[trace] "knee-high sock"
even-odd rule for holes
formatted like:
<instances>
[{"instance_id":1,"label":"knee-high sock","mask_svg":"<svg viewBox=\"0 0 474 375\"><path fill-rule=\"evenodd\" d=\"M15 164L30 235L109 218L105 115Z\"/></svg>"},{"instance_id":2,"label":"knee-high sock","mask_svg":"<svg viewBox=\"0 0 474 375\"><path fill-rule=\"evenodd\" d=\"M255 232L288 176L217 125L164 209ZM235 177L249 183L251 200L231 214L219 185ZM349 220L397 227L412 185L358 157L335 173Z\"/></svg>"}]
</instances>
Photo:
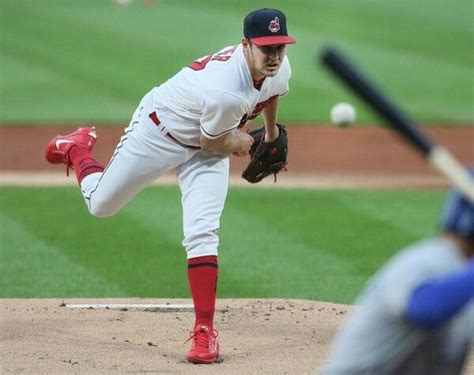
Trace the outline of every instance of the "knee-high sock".
<instances>
[{"instance_id":1,"label":"knee-high sock","mask_svg":"<svg viewBox=\"0 0 474 375\"><path fill-rule=\"evenodd\" d=\"M218 272L217 256L205 256L189 259L188 260L188 279L194 304L195 312L195 327L200 324L208 326L212 328L215 308Z\"/></svg>"},{"instance_id":2,"label":"knee-high sock","mask_svg":"<svg viewBox=\"0 0 474 375\"><path fill-rule=\"evenodd\" d=\"M92 153L87 148L75 146L70 149L69 154L69 159L73 165L79 185L80 185L83 179L87 176L94 173L101 172L104 170L103 166L92 157Z\"/></svg>"}]
</instances>

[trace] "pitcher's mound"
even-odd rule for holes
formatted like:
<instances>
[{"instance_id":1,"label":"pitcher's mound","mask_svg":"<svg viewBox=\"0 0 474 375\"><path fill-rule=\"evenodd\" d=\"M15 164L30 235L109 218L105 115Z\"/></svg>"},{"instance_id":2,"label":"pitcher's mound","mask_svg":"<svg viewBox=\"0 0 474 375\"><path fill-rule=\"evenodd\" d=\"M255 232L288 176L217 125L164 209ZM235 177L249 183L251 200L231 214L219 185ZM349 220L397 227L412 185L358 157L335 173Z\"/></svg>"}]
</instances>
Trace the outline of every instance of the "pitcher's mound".
<instances>
[{"instance_id":1,"label":"pitcher's mound","mask_svg":"<svg viewBox=\"0 0 474 375\"><path fill-rule=\"evenodd\" d=\"M0 333L3 371L41 374L78 373L90 374L144 372L152 373L235 374L270 373L311 373L324 364L334 334L347 315L350 306L303 300L269 299L254 300L242 299L219 299L215 319L215 327L219 332L221 355L219 363L208 365L195 365L187 363L184 358L191 344L186 342L194 317L191 300L163 299L2 299L0 309L3 324Z\"/></svg>"}]
</instances>

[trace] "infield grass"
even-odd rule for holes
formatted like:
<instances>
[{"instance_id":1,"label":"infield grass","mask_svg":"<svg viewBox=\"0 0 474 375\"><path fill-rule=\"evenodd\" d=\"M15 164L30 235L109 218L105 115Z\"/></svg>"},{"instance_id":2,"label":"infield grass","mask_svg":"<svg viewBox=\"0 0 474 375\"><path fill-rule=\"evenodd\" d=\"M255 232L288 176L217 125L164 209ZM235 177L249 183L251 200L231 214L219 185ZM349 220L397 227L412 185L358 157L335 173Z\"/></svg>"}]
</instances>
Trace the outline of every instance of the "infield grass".
<instances>
[{"instance_id":1,"label":"infield grass","mask_svg":"<svg viewBox=\"0 0 474 375\"><path fill-rule=\"evenodd\" d=\"M421 238L434 233L443 193L434 191L324 191L231 188L222 221L219 263L220 269L218 297L223 298L237 297L246 298L299 298L346 303L351 303L363 284L384 261L401 247ZM77 188L4 188L0 188L0 297L8 298L45 297L65 298L70 297L188 297L185 252L179 243L182 239L180 193L177 187L149 187L142 192L114 217L98 219L89 215Z\"/></svg>"},{"instance_id":2,"label":"infield grass","mask_svg":"<svg viewBox=\"0 0 474 375\"><path fill-rule=\"evenodd\" d=\"M242 19L250 11L268 4L253 0L161 0L148 7L136 0L126 7L115 6L113 0L1 0L0 8L0 124L15 123L112 122L122 126L127 121L145 93L197 58L226 46L239 43L242 32ZM321 66L315 64L315 53L325 44L332 43L342 47L379 82L381 86L417 119L426 122L474 124L474 34L473 9L471 0L459 0L454 3L446 0L390 1L356 0L337 1L315 0L274 0L271 6L283 9L289 19L289 31L297 40L297 44L288 48L293 70L290 95L281 101L280 120L287 123L328 122L331 105L344 100L353 102L359 110L359 121L364 123L377 121L356 98L343 89Z\"/></svg>"}]
</instances>

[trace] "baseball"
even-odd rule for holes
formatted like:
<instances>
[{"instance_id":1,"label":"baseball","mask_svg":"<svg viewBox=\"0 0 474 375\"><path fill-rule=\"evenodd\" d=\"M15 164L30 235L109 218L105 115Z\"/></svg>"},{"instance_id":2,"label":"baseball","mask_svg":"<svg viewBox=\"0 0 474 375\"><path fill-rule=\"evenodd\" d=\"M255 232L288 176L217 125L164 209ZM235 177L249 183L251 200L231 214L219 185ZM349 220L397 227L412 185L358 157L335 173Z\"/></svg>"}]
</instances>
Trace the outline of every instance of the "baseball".
<instances>
[{"instance_id":1,"label":"baseball","mask_svg":"<svg viewBox=\"0 0 474 375\"><path fill-rule=\"evenodd\" d=\"M333 106L330 113L331 121L336 125L341 126L345 126L350 124L355 121L356 117L356 111L354 107L348 103L342 102Z\"/></svg>"}]
</instances>

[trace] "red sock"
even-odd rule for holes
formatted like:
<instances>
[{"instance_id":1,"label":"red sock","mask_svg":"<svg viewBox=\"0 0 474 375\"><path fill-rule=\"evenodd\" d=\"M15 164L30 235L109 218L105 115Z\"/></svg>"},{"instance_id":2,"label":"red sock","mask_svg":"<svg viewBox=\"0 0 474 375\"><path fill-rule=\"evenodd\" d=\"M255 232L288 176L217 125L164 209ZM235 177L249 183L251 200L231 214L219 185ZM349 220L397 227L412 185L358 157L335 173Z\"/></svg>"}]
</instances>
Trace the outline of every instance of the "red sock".
<instances>
[{"instance_id":1,"label":"red sock","mask_svg":"<svg viewBox=\"0 0 474 375\"><path fill-rule=\"evenodd\" d=\"M69 154L69 158L73 165L79 185L82 181L86 176L94 173L101 172L104 170L103 166L96 161L92 156L91 151L86 148L82 147L75 146L70 149Z\"/></svg>"},{"instance_id":2,"label":"red sock","mask_svg":"<svg viewBox=\"0 0 474 375\"><path fill-rule=\"evenodd\" d=\"M204 256L202 257L188 259L188 279L193 299L195 311L195 327L199 324L206 325L212 328L215 308L218 273L218 269L217 256Z\"/></svg>"}]
</instances>

